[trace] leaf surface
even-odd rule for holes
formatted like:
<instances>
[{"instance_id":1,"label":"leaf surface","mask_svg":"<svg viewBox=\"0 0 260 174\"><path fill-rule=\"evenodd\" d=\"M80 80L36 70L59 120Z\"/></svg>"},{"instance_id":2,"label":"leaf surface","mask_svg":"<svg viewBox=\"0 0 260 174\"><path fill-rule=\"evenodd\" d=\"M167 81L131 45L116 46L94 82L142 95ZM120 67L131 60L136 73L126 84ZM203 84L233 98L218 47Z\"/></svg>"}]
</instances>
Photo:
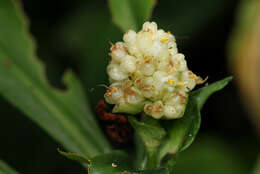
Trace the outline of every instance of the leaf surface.
<instances>
[{"instance_id":1,"label":"leaf surface","mask_svg":"<svg viewBox=\"0 0 260 174\"><path fill-rule=\"evenodd\" d=\"M26 114L31 119L37 123L42 128L47 131L50 135L61 143L69 150L87 156L93 156L110 149L110 147L100 130L92 113L88 107L88 103L85 97L84 91L79 81L72 72L67 72L63 82L67 85L67 90L59 90L54 88L49 85L45 76L44 68L41 63L37 58L35 51L35 46L32 38L28 31L27 18L25 18L17 1L11 0L0 0L0 80L0 94Z\"/></svg>"},{"instance_id":2,"label":"leaf surface","mask_svg":"<svg viewBox=\"0 0 260 174\"><path fill-rule=\"evenodd\" d=\"M58 149L58 152L62 155L68 158L69 159L77 161L80 163L83 163L90 164L89 158L88 160L86 157L85 157L79 154L75 153L60 151L62 150Z\"/></svg>"},{"instance_id":3,"label":"leaf surface","mask_svg":"<svg viewBox=\"0 0 260 174\"><path fill-rule=\"evenodd\" d=\"M148 157L147 166L148 168L152 168L157 166L157 159L156 157L157 153L157 149L161 143L162 139L164 138L166 134L165 130L161 127L158 121L148 116L144 115L143 116L142 121L138 121L135 117L131 116L129 116L129 121L130 123L133 127L139 137L141 141L138 143L143 143L145 147L147 156Z\"/></svg>"},{"instance_id":4,"label":"leaf surface","mask_svg":"<svg viewBox=\"0 0 260 174\"><path fill-rule=\"evenodd\" d=\"M91 159L90 160L89 170L89 174L169 174L168 170L165 168L158 168L141 171L134 171L132 164L133 164L133 160L124 152L120 151L113 151L113 152L95 157Z\"/></svg>"},{"instance_id":5,"label":"leaf surface","mask_svg":"<svg viewBox=\"0 0 260 174\"><path fill-rule=\"evenodd\" d=\"M9 166L4 162L1 160L0 161L0 174L18 174L18 172L17 172Z\"/></svg>"},{"instance_id":6,"label":"leaf surface","mask_svg":"<svg viewBox=\"0 0 260 174\"><path fill-rule=\"evenodd\" d=\"M136 30L140 29L143 23L147 20L148 20L151 15L154 6L156 2L155 0L109 0L109 4L112 15L113 20L116 25L123 31L128 31L126 30L132 29Z\"/></svg>"}]
</instances>

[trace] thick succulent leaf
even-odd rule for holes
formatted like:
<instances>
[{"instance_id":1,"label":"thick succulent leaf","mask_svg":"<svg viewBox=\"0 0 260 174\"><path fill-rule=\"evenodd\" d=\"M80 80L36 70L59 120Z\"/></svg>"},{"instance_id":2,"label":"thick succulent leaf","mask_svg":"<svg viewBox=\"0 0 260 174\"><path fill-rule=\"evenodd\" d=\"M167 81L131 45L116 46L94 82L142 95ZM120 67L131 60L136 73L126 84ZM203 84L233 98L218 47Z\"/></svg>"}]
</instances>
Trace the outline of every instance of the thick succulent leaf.
<instances>
[{"instance_id":1,"label":"thick succulent leaf","mask_svg":"<svg viewBox=\"0 0 260 174\"><path fill-rule=\"evenodd\" d=\"M9 166L4 162L1 160L0 161L0 174L18 174L18 172L17 172Z\"/></svg>"},{"instance_id":2,"label":"thick succulent leaf","mask_svg":"<svg viewBox=\"0 0 260 174\"><path fill-rule=\"evenodd\" d=\"M135 171L132 165L133 164L133 160L124 152L120 151L113 151L113 152L95 157L90 160L89 170L89 174L168 174L168 170L165 168L158 168L141 171Z\"/></svg>"},{"instance_id":3,"label":"thick succulent leaf","mask_svg":"<svg viewBox=\"0 0 260 174\"><path fill-rule=\"evenodd\" d=\"M25 18L20 10L21 9L14 0L0 0L0 80L0 93L10 102L21 110L41 127L57 140L65 146L68 150L89 156L93 156L102 152L106 149L109 150L109 146L98 126L89 108L81 85L73 73L67 73L64 81L67 86L66 92L52 88L47 82L42 65L36 57L34 44L30 35L27 31L28 27Z\"/></svg>"},{"instance_id":4,"label":"thick succulent leaf","mask_svg":"<svg viewBox=\"0 0 260 174\"><path fill-rule=\"evenodd\" d=\"M113 19L114 23L120 27L123 31L126 31L130 29L139 30L142 25L151 15L152 10L156 2L155 0L109 0L109 4Z\"/></svg>"},{"instance_id":5,"label":"thick succulent leaf","mask_svg":"<svg viewBox=\"0 0 260 174\"><path fill-rule=\"evenodd\" d=\"M193 141L198 132L200 125L201 118L200 114L200 110L203 105L208 97L215 92L225 87L232 78L233 77L229 77L224 79L211 84L211 85L201 88L195 91L190 94L189 99L184 115L181 119L168 121L163 122L163 127L165 127L168 134L168 137L165 139L160 148L159 157L160 160L168 155L173 156L177 153L187 148Z\"/></svg>"},{"instance_id":6,"label":"thick succulent leaf","mask_svg":"<svg viewBox=\"0 0 260 174\"><path fill-rule=\"evenodd\" d=\"M80 163L83 163L90 164L89 158L88 160L86 157L76 153L66 152L62 151L59 149L58 148L58 152L62 155L68 158L69 159L77 161Z\"/></svg>"}]
</instances>

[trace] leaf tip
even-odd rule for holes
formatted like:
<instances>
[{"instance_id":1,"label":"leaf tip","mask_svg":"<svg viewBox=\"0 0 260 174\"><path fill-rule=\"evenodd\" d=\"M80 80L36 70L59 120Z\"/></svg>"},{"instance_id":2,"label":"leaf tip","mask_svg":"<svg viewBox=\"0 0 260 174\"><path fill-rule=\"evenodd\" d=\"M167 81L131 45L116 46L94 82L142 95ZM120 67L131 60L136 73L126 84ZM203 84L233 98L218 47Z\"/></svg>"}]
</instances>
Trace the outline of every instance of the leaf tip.
<instances>
[{"instance_id":1,"label":"leaf tip","mask_svg":"<svg viewBox=\"0 0 260 174\"><path fill-rule=\"evenodd\" d=\"M91 163L91 161L85 157L79 154L74 153L70 152L68 152L62 151L58 146L57 150L60 154L66 157L71 160L77 161L81 163L86 163L90 165Z\"/></svg>"}]
</instances>

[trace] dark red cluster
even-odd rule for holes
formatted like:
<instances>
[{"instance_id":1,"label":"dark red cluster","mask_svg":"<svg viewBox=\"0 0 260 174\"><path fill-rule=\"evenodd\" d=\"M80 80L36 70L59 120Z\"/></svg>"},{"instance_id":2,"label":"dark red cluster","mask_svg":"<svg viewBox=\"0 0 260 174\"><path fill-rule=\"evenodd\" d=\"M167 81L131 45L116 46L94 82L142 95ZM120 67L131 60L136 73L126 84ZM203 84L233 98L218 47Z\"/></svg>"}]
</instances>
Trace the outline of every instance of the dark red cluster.
<instances>
[{"instance_id":1,"label":"dark red cluster","mask_svg":"<svg viewBox=\"0 0 260 174\"><path fill-rule=\"evenodd\" d=\"M119 114L114 114L109 111L110 110L108 105L106 104L104 100L100 100L97 105L96 110L98 116L101 121L103 121L105 126L107 135L109 136L112 141L119 143L123 143L128 141L132 131L130 126L125 115Z\"/></svg>"}]
</instances>

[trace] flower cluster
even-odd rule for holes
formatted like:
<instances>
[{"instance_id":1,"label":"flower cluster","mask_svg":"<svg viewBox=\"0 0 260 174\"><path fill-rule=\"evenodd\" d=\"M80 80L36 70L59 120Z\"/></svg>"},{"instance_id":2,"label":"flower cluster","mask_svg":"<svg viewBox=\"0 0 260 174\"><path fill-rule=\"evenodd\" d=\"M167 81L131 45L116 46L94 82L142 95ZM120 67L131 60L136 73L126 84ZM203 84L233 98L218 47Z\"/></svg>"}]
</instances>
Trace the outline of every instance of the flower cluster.
<instances>
[{"instance_id":1,"label":"flower cluster","mask_svg":"<svg viewBox=\"0 0 260 174\"><path fill-rule=\"evenodd\" d=\"M202 79L189 70L183 54L178 53L175 37L170 32L166 32L161 29L157 29L157 24L154 22L145 22L141 31L137 33L132 30L127 31L123 37L124 42L118 42L112 45L110 55L112 59L107 67L107 71L111 85L109 86L107 91L104 96L106 101L110 104L115 104L113 111L115 113L125 113L136 114L143 111L148 115L156 119L171 119L180 118L184 113L188 98L188 92L192 90L196 84L202 83Z\"/></svg>"}]
</instances>

